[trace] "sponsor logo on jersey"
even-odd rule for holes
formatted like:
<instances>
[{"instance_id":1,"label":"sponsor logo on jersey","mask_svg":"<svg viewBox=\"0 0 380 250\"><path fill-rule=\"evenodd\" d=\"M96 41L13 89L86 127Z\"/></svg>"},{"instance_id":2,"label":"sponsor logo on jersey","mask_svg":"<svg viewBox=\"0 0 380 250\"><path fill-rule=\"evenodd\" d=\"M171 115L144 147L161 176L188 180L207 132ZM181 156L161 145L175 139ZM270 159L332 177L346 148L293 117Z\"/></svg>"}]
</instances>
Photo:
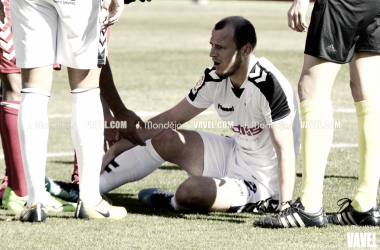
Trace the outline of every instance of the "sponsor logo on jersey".
<instances>
[{"instance_id":1,"label":"sponsor logo on jersey","mask_svg":"<svg viewBox=\"0 0 380 250\"><path fill-rule=\"evenodd\" d=\"M230 108L226 108L222 106L222 105L218 103L218 109L222 109L220 110L230 112L234 111L234 107L233 106Z\"/></svg>"},{"instance_id":2,"label":"sponsor logo on jersey","mask_svg":"<svg viewBox=\"0 0 380 250\"><path fill-rule=\"evenodd\" d=\"M242 135L253 136L259 134L262 130L263 132L263 128L259 127L254 127L250 128L246 126L242 126L239 125L231 127L231 130L236 133L238 133Z\"/></svg>"}]
</instances>

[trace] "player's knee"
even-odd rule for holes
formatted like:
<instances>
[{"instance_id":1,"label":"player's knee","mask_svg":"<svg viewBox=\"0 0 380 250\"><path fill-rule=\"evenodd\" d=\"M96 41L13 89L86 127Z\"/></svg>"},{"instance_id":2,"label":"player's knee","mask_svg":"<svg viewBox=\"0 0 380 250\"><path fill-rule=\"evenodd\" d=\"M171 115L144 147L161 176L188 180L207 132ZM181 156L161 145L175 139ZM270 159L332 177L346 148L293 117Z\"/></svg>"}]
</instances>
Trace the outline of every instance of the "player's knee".
<instances>
[{"instance_id":1,"label":"player's knee","mask_svg":"<svg viewBox=\"0 0 380 250\"><path fill-rule=\"evenodd\" d=\"M201 198L202 198L198 191L197 192L199 185L197 178L198 179L197 177L191 177L188 179L180 185L176 191L175 198L178 205L185 207L193 207L200 203L201 203Z\"/></svg>"},{"instance_id":2,"label":"player's knee","mask_svg":"<svg viewBox=\"0 0 380 250\"><path fill-rule=\"evenodd\" d=\"M156 150L159 155L164 159L168 161L172 160L173 155L176 155L179 148L178 145L179 140L179 136L177 132L169 129L167 130L166 130L158 136L152 139L152 144Z\"/></svg>"}]
</instances>

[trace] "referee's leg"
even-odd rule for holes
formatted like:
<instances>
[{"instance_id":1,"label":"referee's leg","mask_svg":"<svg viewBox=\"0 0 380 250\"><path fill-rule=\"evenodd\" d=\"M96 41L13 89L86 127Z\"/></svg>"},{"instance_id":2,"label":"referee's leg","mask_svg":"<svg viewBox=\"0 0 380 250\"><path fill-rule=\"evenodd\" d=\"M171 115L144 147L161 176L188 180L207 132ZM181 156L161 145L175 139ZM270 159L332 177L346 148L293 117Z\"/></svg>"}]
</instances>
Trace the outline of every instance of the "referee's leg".
<instances>
[{"instance_id":1,"label":"referee's leg","mask_svg":"<svg viewBox=\"0 0 380 250\"><path fill-rule=\"evenodd\" d=\"M380 122L380 73L379 69L380 65L380 54L365 52L359 52L354 54L353 60L349 63L350 71L350 84L353 97L355 102L356 112L358 119L358 134L359 156L359 182L357 192L352 204L355 209L359 211L367 211L376 205L376 200L380 171L378 164L380 160L379 148L380 134L378 130Z\"/></svg>"},{"instance_id":2,"label":"referee's leg","mask_svg":"<svg viewBox=\"0 0 380 250\"><path fill-rule=\"evenodd\" d=\"M305 54L304 60L304 64L298 86L298 91L300 100L301 120L313 122L320 121L332 121L332 115L331 92L334 81L341 66L340 64L330 62L326 60ZM318 212L322 206L322 197L324 174L327 160L333 137L333 128L314 129L305 127L301 129L302 133L301 146L302 144L302 168L303 172L302 179L302 184L300 197L306 212Z\"/></svg>"}]
</instances>

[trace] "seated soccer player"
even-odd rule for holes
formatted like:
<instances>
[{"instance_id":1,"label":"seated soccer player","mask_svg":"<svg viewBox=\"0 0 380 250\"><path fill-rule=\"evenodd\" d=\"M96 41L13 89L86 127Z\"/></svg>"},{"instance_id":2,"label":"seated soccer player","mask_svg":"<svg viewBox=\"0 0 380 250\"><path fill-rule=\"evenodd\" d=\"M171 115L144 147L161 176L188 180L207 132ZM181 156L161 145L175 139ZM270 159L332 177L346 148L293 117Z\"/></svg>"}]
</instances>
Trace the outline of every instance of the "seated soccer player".
<instances>
[{"instance_id":1,"label":"seated soccer player","mask_svg":"<svg viewBox=\"0 0 380 250\"><path fill-rule=\"evenodd\" d=\"M293 188L295 177L295 161L300 142L300 128L297 103L291 85L275 66L265 58L256 58L254 54L257 39L253 25L243 17L233 16L220 20L212 30L210 56L213 62L213 67L207 68L198 82L186 97L171 109L153 118L149 122L158 126L162 124L183 124L213 105L223 121L232 123L231 129L235 134L234 138L205 132L170 129L139 129L139 136L146 141L146 147L136 146L126 140L121 140L111 147L103 159L103 171L100 177L100 192L106 193L126 183L136 181L150 174L166 161L177 164L191 176L179 186L175 193L165 191L157 188L145 189L139 193L139 199L146 204L159 207L172 207L176 210L219 211L269 211L281 203L292 199ZM289 185L283 185L284 178L288 180Z\"/></svg>"}]
</instances>

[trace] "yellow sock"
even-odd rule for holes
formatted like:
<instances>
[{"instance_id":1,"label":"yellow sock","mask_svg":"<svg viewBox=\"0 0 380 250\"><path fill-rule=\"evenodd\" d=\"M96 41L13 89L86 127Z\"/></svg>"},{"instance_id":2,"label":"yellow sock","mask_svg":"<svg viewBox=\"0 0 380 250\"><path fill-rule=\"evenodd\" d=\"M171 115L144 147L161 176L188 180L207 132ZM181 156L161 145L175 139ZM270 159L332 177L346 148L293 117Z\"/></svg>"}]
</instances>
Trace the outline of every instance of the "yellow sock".
<instances>
[{"instance_id":1,"label":"yellow sock","mask_svg":"<svg viewBox=\"0 0 380 250\"><path fill-rule=\"evenodd\" d=\"M333 137L333 127L327 126L323 126L333 123L332 114L332 105L330 100L326 99L308 99L300 103L301 112L302 138L301 137L302 153L302 184L300 197L306 212L317 212L322 206L322 198L324 175L327 160Z\"/></svg>"},{"instance_id":2,"label":"yellow sock","mask_svg":"<svg viewBox=\"0 0 380 250\"><path fill-rule=\"evenodd\" d=\"M380 172L380 149L379 145L380 141L380 134L378 130L380 126L380 102L377 100L367 100L355 103L358 120L358 134L359 156L359 181L357 193L353 202L352 205L357 211L367 211L376 205L376 198Z\"/></svg>"}]
</instances>

